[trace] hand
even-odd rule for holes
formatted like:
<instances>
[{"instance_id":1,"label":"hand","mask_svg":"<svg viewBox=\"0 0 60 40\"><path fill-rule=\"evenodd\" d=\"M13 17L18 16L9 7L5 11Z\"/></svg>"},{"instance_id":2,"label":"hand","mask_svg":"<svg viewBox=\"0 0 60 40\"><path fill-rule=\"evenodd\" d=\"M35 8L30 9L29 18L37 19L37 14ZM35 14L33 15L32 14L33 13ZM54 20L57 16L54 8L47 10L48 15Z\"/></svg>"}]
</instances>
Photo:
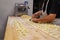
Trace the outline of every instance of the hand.
<instances>
[{"instance_id":1,"label":"hand","mask_svg":"<svg viewBox=\"0 0 60 40\"><path fill-rule=\"evenodd\" d=\"M42 11L39 11L37 12L32 15L32 18L36 18L41 15L42 15Z\"/></svg>"},{"instance_id":2,"label":"hand","mask_svg":"<svg viewBox=\"0 0 60 40\"><path fill-rule=\"evenodd\" d=\"M33 20L31 21L38 23L39 21L39 19L35 18L34 18L30 20Z\"/></svg>"}]
</instances>

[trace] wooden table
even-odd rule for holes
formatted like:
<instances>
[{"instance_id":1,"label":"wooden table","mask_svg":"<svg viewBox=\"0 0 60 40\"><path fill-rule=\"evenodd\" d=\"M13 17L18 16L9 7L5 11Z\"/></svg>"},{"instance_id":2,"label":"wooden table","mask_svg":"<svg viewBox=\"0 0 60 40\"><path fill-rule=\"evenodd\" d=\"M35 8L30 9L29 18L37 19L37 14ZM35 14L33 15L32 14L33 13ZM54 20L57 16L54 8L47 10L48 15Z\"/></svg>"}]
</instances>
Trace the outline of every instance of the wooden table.
<instances>
[{"instance_id":1,"label":"wooden table","mask_svg":"<svg viewBox=\"0 0 60 40\"><path fill-rule=\"evenodd\" d=\"M39 23L35 23L31 21L28 20L32 17L25 15L24 15L20 17L8 17L8 20L5 34L4 40L60 40L60 26L55 25L51 24L46 24L48 23L45 24L41 23L43 24Z\"/></svg>"}]
</instances>

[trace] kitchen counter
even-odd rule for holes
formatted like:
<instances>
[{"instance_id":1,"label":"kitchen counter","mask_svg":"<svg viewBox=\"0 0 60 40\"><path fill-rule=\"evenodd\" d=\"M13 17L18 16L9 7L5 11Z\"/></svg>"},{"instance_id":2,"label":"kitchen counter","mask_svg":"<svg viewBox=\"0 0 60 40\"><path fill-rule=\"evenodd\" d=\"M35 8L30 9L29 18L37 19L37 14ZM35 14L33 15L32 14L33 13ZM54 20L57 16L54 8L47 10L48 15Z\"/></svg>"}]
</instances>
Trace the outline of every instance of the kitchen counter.
<instances>
[{"instance_id":1,"label":"kitchen counter","mask_svg":"<svg viewBox=\"0 0 60 40\"><path fill-rule=\"evenodd\" d=\"M52 23L56 25L59 25L60 27L60 19L55 19Z\"/></svg>"}]
</instances>

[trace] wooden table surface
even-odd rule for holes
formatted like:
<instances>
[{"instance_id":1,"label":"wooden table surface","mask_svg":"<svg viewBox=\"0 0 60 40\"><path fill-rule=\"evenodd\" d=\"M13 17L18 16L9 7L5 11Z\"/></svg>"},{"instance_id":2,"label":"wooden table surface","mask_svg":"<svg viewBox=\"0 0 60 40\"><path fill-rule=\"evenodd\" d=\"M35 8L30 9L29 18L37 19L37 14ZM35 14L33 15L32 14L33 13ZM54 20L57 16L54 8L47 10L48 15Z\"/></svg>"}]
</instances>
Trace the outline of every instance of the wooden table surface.
<instances>
[{"instance_id":1,"label":"wooden table surface","mask_svg":"<svg viewBox=\"0 0 60 40\"><path fill-rule=\"evenodd\" d=\"M47 24L43 23L45 24L41 23L35 23L31 21L28 20L32 17L25 15L24 15L20 17L8 17L8 22L7 23L5 35L4 40L60 40L60 26L58 26L53 24L49 24L45 23Z\"/></svg>"}]
</instances>

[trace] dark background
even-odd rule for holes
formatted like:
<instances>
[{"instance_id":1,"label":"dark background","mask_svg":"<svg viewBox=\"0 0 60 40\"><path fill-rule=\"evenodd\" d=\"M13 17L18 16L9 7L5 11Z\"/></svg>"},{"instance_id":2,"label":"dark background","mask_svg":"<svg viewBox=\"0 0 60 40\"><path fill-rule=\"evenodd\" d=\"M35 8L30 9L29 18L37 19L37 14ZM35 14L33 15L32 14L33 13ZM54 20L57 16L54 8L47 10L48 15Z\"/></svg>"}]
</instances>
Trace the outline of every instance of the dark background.
<instances>
[{"instance_id":1,"label":"dark background","mask_svg":"<svg viewBox=\"0 0 60 40\"><path fill-rule=\"evenodd\" d=\"M42 6L44 0L33 0L33 14L38 11L39 11Z\"/></svg>"}]
</instances>

